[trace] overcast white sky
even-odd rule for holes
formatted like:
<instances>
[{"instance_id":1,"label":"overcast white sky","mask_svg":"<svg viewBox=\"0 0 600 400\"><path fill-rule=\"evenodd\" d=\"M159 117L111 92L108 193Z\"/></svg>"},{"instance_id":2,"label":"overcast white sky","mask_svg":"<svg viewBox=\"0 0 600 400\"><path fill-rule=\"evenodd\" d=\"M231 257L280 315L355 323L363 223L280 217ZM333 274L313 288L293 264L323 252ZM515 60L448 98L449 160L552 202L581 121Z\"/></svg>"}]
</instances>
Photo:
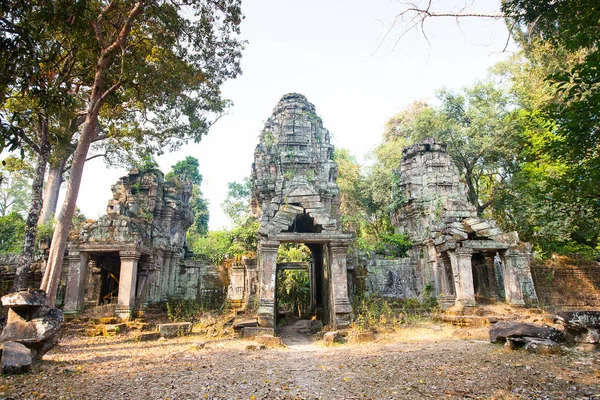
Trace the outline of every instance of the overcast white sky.
<instances>
[{"instance_id":1,"label":"overcast white sky","mask_svg":"<svg viewBox=\"0 0 600 400\"><path fill-rule=\"evenodd\" d=\"M346 148L360 160L380 141L385 121L417 99L435 99L435 91L443 87L457 89L485 78L489 67L511 54L502 53L508 34L503 21L474 19L461 21L459 26L454 19L432 19L425 24L429 45L418 30L411 31L396 44L396 39L406 25L399 22L388 36L384 37L398 13L406 7L400 1L386 0L243 0L243 11L246 17L242 25L242 37L249 42L242 58L243 75L223 86L223 95L234 102L231 112L215 125L201 143L188 145L178 152L162 156L158 160L162 170L167 173L173 164L189 155L199 158L201 172L204 178L202 189L210 204L210 229L218 229L230 223L219 206L226 196L227 182L238 181L249 175L255 146L264 123L278 101L285 93L296 92L304 94L315 106L336 147ZM125 170L109 169L98 159L86 164L78 205L88 218L96 218L102 215L111 196L110 186L125 174ZM451 4L459 8L472 3L470 10L499 12L500 0L439 0L433 4L448 10Z\"/></svg>"}]
</instances>

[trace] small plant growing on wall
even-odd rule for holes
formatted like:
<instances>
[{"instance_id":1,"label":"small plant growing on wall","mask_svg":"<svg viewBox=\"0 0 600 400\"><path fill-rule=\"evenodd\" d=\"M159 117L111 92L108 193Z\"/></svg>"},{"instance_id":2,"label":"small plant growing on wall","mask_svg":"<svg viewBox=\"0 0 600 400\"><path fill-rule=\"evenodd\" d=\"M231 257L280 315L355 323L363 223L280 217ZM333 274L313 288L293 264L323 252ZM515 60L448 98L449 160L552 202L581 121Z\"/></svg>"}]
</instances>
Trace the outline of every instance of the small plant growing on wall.
<instances>
[{"instance_id":1,"label":"small plant growing on wall","mask_svg":"<svg viewBox=\"0 0 600 400\"><path fill-rule=\"evenodd\" d=\"M264 142L267 149L271 149L274 143L274 137L273 133L269 131L265 131L264 136Z\"/></svg>"},{"instance_id":2,"label":"small plant growing on wall","mask_svg":"<svg viewBox=\"0 0 600 400\"><path fill-rule=\"evenodd\" d=\"M295 169L292 169L285 171L284 174L283 173L284 179L289 180L293 179L296 174L296 173Z\"/></svg>"}]
</instances>

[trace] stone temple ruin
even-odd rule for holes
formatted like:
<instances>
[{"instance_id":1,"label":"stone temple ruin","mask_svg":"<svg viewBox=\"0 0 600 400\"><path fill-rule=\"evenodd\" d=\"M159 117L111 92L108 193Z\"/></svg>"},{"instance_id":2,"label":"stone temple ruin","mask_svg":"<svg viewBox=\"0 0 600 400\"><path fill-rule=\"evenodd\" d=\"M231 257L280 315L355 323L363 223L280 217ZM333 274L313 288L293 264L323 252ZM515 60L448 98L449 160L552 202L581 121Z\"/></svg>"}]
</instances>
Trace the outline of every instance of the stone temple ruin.
<instances>
[{"instance_id":1,"label":"stone temple ruin","mask_svg":"<svg viewBox=\"0 0 600 400\"><path fill-rule=\"evenodd\" d=\"M185 235L194 220L189 202L191 187L183 183L166 181L161 171L141 172L134 169L113 186L113 198L109 202L106 215L88 225L70 240L64 304L65 313L76 313L86 306L117 300L117 315L126 319L139 307L173 298L204 300L211 290L222 290L235 308L258 302L258 323L262 328L274 329L277 319L276 287L278 271L294 268L308 270L311 289L310 309L325 324L341 328L350 324L352 311L349 298L353 262L347 263L347 252L352 235L341 231L337 174L330 137L314 107L303 95L291 93L283 96L266 122L255 151L251 176L252 186L251 209L260 222L257 259L230 260L228 285L219 287L219 275L210 263L186 258ZM520 242L516 232L504 233L490 220L478 217L474 206L468 201L465 187L443 144L429 141L403 149L397 191L404 196L392 219L398 233L407 233L413 245L408 258L398 259L371 258L363 261L367 267L367 286L372 292L385 297L404 298L418 297L428 290L447 306L454 304L468 306L499 300L518 305L537 302L529 265L531 250L528 244ZM281 243L304 243L312 253L312 263L277 263L277 250Z\"/></svg>"},{"instance_id":2,"label":"stone temple ruin","mask_svg":"<svg viewBox=\"0 0 600 400\"><path fill-rule=\"evenodd\" d=\"M100 304L114 296L118 297L116 311L118 316L128 319L133 311L142 304L167 300L168 295L177 292L179 278L186 278L185 274L176 273L183 255L186 232L193 222L193 212L188 202L191 195L191 184L165 181L161 171L141 172L135 168L112 187L113 197L108 203L107 214L83 228L77 237L71 239L69 245L69 264L64 305L65 313L79 312L86 303L92 305Z\"/></svg>"},{"instance_id":3,"label":"stone temple ruin","mask_svg":"<svg viewBox=\"0 0 600 400\"><path fill-rule=\"evenodd\" d=\"M460 179L458 170L447 154L445 145L431 141L404 148L401 164L397 172L399 176L399 190L402 195L402 203L394 214L393 221L399 233L406 233L413 244L409 260L402 265L414 271L411 291L416 294L422 293L426 284L435 289L435 295L446 305L454 304L471 306L488 301L499 299L515 305L538 302L530 270L531 246L520 241L516 232L503 233L493 221L478 217L474 206L468 201L466 187Z\"/></svg>"},{"instance_id":4,"label":"stone temple ruin","mask_svg":"<svg viewBox=\"0 0 600 400\"><path fill-rule=\"evenodd\" d=\"M276 319L276 282L277 270L286 267L277 263L277 251L281 243L304 243L311 251L313 260L309 268L312 308L324 323L337 327L348 326L352 310L348 295L346 253L352 236L341 231L339 210L340 198L336 182L337 166L333 159L334 148L330 143L330 135L317 115L314 106L303 95L291 93L283 96L276 106L261 133L259 143L256 148L252 170L252 211L260 220L258 253L259 297L258 322L261 327L274 328Z\"/></svg>"}]
</instances>

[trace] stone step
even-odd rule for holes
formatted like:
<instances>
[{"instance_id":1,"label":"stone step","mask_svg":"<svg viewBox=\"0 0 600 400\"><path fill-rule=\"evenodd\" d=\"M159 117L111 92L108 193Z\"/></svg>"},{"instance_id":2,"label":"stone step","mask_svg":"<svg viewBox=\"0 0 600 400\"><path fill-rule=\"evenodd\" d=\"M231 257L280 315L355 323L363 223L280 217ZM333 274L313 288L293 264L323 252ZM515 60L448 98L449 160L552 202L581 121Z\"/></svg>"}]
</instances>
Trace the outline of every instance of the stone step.
<instances>
[{"instance_id":1,"label":"stone step","mask_svg":"<svg viewBox=\"0 0 600 400\"><path fill-rule=\"evenodd\" d=\"M192 324L191 322L182 322L180 323L173 323L161 324L157 325L157 330L162 337L169 338L188 335L191 332Z\"/></svg>"},{"instance_id":2,"label":"stone step","mask_svg":"<svg viewBox=\"0 0 600 400\"><path fill-rule=\"evenodd\" d=\"M149 341L158 340L161 336L159 332L143 332L136 335L135 338L136 341Z\"/></svg>"},{"instance_id":3,"label":"stone step","mask_svg":"<svg viewBox=\"0 0 600 400\"><path fill-rule=\"evenodd\" d=\"M252 318L250 319L245 319L235 320L233 323L233 329L236 330L242 329L248 327L257 327L258 323L256 318Z\"/></svg>"},{"instance_id":4,"label":"stone step","mask_svg":"<svg viewBox=\"0 0 600 400\"><path fill-rule=\"evenodd\" d=\"M124 332L126 328L126 324L124 323L121 323L117 324L108 324L104 325L103 330L103 335L106 336L113 336L118 334Z\"/></svg>"}]
</instances>

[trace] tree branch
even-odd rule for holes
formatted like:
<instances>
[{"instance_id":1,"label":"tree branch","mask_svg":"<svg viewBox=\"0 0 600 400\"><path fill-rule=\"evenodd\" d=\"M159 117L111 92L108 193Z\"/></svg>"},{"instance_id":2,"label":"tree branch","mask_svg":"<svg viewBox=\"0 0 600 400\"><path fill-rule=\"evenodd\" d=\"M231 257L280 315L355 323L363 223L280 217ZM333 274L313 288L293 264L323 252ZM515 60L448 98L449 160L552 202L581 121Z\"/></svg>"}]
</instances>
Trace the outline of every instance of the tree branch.
<instances>
[{"instance_id":1,"label":"tree branch","mask_svg":"<svg viewBox=\"0 0 600 400\"><path fill-rule=\"evenodd\" d=\"M429 43L424 27L425 21L430 18L455 18L458 25L459 19L466 18L477 18L492 19L496 20L504 18L513 18L522 17L522 15L516 14L473 12L464 12L466 7L457 12L440 12L432 11L432 0L427 0L426 7L421 7L414 3L401 3L408 7L396 15L390 27L385 33L382 39L373 53L378 51L389 36L395 29L399 22L406 21L406 25L394 43L391 51L393 52L398 44L407 33L418 27L426 41ZM507 48L511 36L512 30L516 23L515 21L510 28L506 44L503 51Z\"/></svg>"}]
</instances>

